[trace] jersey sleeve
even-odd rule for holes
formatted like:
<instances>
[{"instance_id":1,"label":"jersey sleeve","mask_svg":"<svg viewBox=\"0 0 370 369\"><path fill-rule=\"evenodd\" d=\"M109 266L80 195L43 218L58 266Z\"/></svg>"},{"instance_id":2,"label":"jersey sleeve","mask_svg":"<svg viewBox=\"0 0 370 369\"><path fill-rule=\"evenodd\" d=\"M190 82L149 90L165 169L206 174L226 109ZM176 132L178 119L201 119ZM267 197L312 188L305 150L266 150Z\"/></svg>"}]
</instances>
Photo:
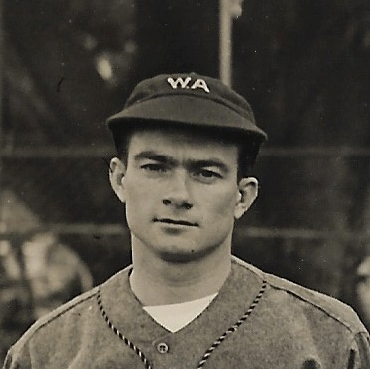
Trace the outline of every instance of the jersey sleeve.
<instances>
[{"instance_id":1,"label":"jersey sleeve","mask_svg":"<svg viewBox=\"0 0 370 369\"><path fill-rule=\"evenodd\" d=\"M12 352L10 349L7 353L4 363L2 368L4 369L8 369L15 368L15 367L12 363L13 359L12 361Z\"/></svg>"},{"instance_id":2,"label":"jersey sleeve","mask_svg":"<svg viewBox=\"0 0 370 369\"><path fill-rule=\"evenodd\" d=\"M370 340L368 332L362 332L360 333L356 334L355 338L351 346L349 354L348 369L370 369Z\"/></svg>"},{"instance_id":3,"label":"jersey sleeve","mask_svg":"<svg viewBox=\"0 0 370 369\"><path fill-rule=\"evenodd\" d=\"M16 350L16 345L12 347L11 347L8 352L5 359L2 369L31 369L32 367L31 361L29 356L28 354L28 350L23 349L21 350Z\"/></svg>"}]
</instances>

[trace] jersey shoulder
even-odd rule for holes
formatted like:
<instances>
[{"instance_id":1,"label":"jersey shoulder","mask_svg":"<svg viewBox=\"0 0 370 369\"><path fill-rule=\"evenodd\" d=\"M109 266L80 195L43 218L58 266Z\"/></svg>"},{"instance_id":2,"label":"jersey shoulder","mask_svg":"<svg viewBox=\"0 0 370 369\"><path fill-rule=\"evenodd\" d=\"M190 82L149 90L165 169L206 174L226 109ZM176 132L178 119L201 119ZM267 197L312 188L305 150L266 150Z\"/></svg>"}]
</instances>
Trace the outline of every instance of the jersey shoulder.
<instances>
[{"instance_id":1,"label":"jersey shoulder","mask_svg":"<svg viewBox=\"0 0 370 369\"><path fill-rule=\"evenodd\" d=\"M91 327L91 322L95 320L96 316L100 316L99 306L96 302L100 288L107 285L111 285L115 286L120 275L126 271L127 268L120 271L101 284L65 303L56 309L47 314L36 321L8 351L8 359L21 360L27 356L28 348L33 345L37 345L41 342L43 346L48 345L53 345L56 339L60 341L78 339L78 329L83 326L87 327Z\"/></svg>"},{"instance_id":2,"label":"jersey shoulder","mask_svg":"<svg viewBox=\"0 0 370 369\"><path fill-rule=\"evenodd\" d=\"M36 333L44 327L56 320L61 319L69 312L79 308L88 303L96 296L99 287L94 287L94 288L84 293L77 296L44 316L39 319L28 329L17 343L20 346L25 343Z\"/></svg>"},{"instance_id":3,"label":"jersey shoulder","mask_svg":"<svg viewBox=\"0 0 370 369\"><path fill-rule=\"evenodd\" d=\"M362 332L367 333L366 329L353 309L348 305L342 302L337 299L319 292L299 285L286 279L264 272L257 268L239 259L235 258L237 263L241 266L258 275L262 279L266 281L267 285L274 289L277 293L281 292L287 294L291 299L299 301L309 305L313 309L319 310L349 330L354 334Z\"/></svg>"}]
</instances>

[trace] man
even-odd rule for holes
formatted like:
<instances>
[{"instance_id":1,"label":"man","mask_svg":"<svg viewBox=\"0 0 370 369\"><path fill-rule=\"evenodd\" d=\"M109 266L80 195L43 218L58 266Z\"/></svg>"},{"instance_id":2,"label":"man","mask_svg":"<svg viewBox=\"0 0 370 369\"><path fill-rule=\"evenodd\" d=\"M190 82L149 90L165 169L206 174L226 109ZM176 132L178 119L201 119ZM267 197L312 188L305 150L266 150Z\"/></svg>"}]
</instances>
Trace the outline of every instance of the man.
<instances>
[{"instance_id":1,"label":"man","mask_svg":"<svg viewBox=\"0 0 370 369\"><path fill-rule=\"evenodd\" d=\"M258 182L248 172L266 135L256 124L250 106L243 98L217 80L192 73L158 76L140 83L133 92L122 111L107 120L119 154L111 160L110 182L120 201L125 204L127 221L131 234L133 264L93 290L78 297L37 322L9 351L4 368L174 368L183 369L210 368L214 369L237 368L311 369L318 368L370 368L369 335L353 311L338 301L263 272L231 255L232 233L235 221L246 212L257 196Z\"/></svg>"},{"instance_id":2,"label":"man","mask_svg":"<svg viewBox=\"0 0 370 369\"><path fill-rule=\"evenodd\" d=\"M370 326L370 256L366 256L358 266L356 272L356 293L355 293L360 315L368 330Z\"/></svg>"}]
</instances>

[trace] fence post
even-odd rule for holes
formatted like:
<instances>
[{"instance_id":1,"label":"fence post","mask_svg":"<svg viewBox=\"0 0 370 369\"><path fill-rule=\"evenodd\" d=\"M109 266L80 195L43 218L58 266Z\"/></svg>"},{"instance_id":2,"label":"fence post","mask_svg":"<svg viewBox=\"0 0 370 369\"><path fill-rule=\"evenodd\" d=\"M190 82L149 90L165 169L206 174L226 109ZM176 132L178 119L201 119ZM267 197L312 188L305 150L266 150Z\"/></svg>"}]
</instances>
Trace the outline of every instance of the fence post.
<instances>
[{"instance_id":1,"label":"fence post","mask_svg":"<svg viewBox=\"0 0 370 369\"><path fill-rule=\"evenodd\" d=\"M219 69L220 77L221 81L227 85L231 86L231 57L232 59L231 50L232 50L231 27L230 0L219 0Z\"/></svg>"}]
</instances>

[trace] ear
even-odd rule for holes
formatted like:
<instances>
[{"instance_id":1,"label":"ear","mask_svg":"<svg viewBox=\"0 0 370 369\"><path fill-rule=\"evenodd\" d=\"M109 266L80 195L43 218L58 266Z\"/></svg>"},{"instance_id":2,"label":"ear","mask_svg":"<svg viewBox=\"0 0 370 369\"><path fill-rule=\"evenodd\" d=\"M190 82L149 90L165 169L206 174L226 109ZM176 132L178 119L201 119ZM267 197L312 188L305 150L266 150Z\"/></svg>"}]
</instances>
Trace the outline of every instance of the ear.
<instances>
[{"instance_id":1,"label":"ear","mask_svg":"<svg viewBox=\"0 0 370 369\"><path fill-rule=\"evenodd\" d=\"M125 189L124 182L126 170L126 167L122 161L116 157L113 157L110 162L109 177L110 183L113 190L119 199L122 203L125 203Z\"/></svg>"},{"instance_id":2,"label":"ear","mask_svg":"<svg viewBox=\"0 0 370 369\"><path fill-rule=\"evenodd\" d=\"M235 208L234 213L234 218L237 219L241 218L242 216L249 208L253 203L257 197L258 193L258 182L256 178L252 177L249 177L241 179L238 185L238 191Z\"/></svg>"}]
</instances>

